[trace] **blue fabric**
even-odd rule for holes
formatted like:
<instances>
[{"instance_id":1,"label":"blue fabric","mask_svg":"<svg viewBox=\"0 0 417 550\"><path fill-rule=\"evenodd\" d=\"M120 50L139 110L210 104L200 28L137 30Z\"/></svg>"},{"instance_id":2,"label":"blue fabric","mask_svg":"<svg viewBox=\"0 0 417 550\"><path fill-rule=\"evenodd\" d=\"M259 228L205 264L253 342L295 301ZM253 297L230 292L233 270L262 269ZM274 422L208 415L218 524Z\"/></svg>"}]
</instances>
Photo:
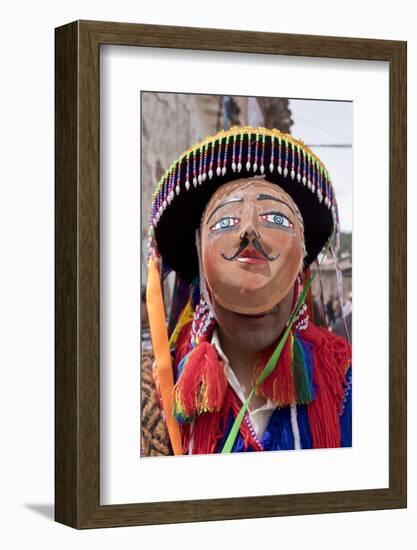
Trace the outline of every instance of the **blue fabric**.
<instances>
[{"instance_id":1,"label":"blue fabric","mask_svg":"<svg viewBox=\"0 0 417 550\"><path fill-rule=\"evenodd\" d=\"M349 367L346 377L347 384L346 389L344 400L344 406L343 411L340 417L341 445L341 447L352 447L352 367Z\"/></svg>"},{"instance_id":2,"label":"blue fabric","mask_svg":"<svg viewBox=\"0 0 417 550\"><path fill-rule=\"evenodd\" d=\"M272 450L285 450L294 449L294 438L291 423L291 418L290 407L286 407L284 408L277 408L271 416L263 435L261 442L265 451Z\"/></svg>"},{"instance_id":3,"label":"blue fabric","mask_svg":"<svg viewBox=\"0 0 417 550\"><path fill-rule=\"evenodd\" d=\"M308 418L307 405L298 405L297 408L297 415L298 425L300 436L300 444L302 449L312 449L312 439L310 427Z\"/></svg>"},{"instance_id":4,"label":"blue fabric","mask_svg":"<svg viewBox=\"0 0 417 550\"><path fill-rule=\"evenodd\" d=\"M272 414L262 437L261 442L264 451L289 450L294 449L294 439L291 422L291 414L290 407L277 408ZM352 384L351 382L352 370L350 366L346 376L347 381L343 412L340 417L341 447L352 447ZM300 444L302 449L312 449L312 438L308 416L308 405L297 405L297 418L300 437ZM226 429L222 430L224 434L217 447L216 452L221 452L234 421L233 413L230 412L227 423ZM239 432L232 449L232 453L245 451L243 438ZM253 447L249 445L246 451L254 451Z\"/></svg>"},{"instance_id":5,"label":"blue fabric","mask_svg":"<svg viewBox=\"0 0 417 550\"><path fill-rule=\"evenodd\" d=\"M289 407L275 409L268 422L261 440L262 447L265 451L288 450L294 449L294 437L291 422L291 409ZM339 418L340 418L341 447L352 447L352 367L350 366L346 374L346 385L342 413ZM308 405L297 405L297 420L300 439L300 445L302 449L309 449L313 448L312 438L308 415ZM222 428L223 436L217 445L216 452L221 452L234 421L233 413L230 411L226 426ZM244 442L243 438L239 432L232 449L233 454L234 452L254 451L253 447L249 445L247 449L244 448ZM304 353L311 353L311 350L304 348Z\"/></svg>"},{"instance_id":6,"label":"blue fabric","mask_svg":"<svg viewBox=\"0 0 417 550\"><path fill-rule=\"evenodd\" d=\"M278 408L273 412L263 435L261 442L264 451L281 450L287 450L294 449L294 440L291 423L290 408L286 407L284 408ZM224 434L217 446L216 452L221 452L234 421L233 413L230 413ZM245 451L243 438L240 431L232 449L232 453ZM253 447L249 445L246 451L254 451Z\"/></svg>"},{"instance_id":7,"label":"blue fabric","mask_svg":"<svg viewBox=\"0 0 417 550\"><path fill-rule=\"evenodd\" d=\"M232 427L234 421L234 417L232 412L230 412L228 418L226 429L223 432L223 437L220 439L215 452L219 453L222 451L228 435ZM239 432L231 451L233 453L242 452L246 452L244 451L250 452L254 451L253 447L249 444L246 450L244 447L244 442L243 438Z\"/></svg>"}]
</instances>

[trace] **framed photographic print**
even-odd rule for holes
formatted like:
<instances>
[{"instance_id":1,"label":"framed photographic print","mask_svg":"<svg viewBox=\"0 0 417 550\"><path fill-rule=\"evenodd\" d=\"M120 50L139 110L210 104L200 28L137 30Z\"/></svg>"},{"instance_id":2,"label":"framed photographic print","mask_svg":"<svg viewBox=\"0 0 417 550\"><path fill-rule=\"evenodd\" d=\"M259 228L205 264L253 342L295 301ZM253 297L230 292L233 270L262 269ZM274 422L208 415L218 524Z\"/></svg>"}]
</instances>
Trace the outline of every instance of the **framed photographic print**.
<instances>
[{"instance_id":1,"label":"framed photographic print","mask_svg":"<svg viewBox=\"0 0 417 550\"><path fill-rule=\"evenodd\" d=\"M406 506L406 48L403 42L100 22L77 21L56 29L56 521L78 528L87 528L398 508Z\"/></svg>"}]
</instances>

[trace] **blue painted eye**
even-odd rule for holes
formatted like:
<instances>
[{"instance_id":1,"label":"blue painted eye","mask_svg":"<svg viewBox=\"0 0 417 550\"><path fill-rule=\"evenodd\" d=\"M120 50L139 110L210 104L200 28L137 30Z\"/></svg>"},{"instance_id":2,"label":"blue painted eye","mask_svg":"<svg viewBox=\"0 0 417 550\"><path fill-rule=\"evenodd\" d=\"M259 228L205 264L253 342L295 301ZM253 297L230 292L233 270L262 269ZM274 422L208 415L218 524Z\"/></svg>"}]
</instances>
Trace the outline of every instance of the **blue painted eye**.
<instances>
[{"instance_id":1,"label":"blue painted eye","mask_svg":"<svg viewBox=\"0 0 417 550\"><path fill-rule=\"evenodd\" d=\"M293 225L287 217L282 214L278 213L267 213L260 216L262 220L270 224L275 224L273 225L281 226L286 228L290 228L294 227Z\"/></svg>"},{"instance_id":2,"label":"blue painted eye","mask_svg":"<svg viewBox=\"0 0 417 550\"><path fill-rule=\"evenodd\" d=\"M212 231L216 231L222 229L228 229L238 224L240 220L237 218L230 217L226 217L224 218L223 218L218 222L214 225L210 227L211 232Z\"/></svg>"}]
</instances>

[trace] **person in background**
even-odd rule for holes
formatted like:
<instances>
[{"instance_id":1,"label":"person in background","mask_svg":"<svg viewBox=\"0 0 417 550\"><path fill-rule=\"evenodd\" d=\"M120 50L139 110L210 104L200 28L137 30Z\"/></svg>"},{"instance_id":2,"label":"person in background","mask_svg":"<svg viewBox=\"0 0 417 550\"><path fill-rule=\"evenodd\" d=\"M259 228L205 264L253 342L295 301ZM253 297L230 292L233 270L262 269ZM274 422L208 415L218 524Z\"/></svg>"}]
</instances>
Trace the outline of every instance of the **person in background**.
<instances>
[{"instance_id":1,"label":"person in background","mask_svg":"<svg viewBox=\"0 0 417 550\"><path fill-rule=\"evenodd\" d=\"M352 292L349 292L348 298L344 305L343 312L343 316L337 319L334 326L333 331L336 334L347 339L350 343L352 340Z\"/></svg>"},{"instance_id":2,"label":"person in background","mask_svg":"<svg viewBox=\"0 0 417 550\"><path fill-rule=\"evenodd\" d=\"M329 299L327 302L326 307L326 311L328 323L329 326L333 326L335 320L334 307L334 299L333 295L330 295Z\"/></svg>"}]
</instances>

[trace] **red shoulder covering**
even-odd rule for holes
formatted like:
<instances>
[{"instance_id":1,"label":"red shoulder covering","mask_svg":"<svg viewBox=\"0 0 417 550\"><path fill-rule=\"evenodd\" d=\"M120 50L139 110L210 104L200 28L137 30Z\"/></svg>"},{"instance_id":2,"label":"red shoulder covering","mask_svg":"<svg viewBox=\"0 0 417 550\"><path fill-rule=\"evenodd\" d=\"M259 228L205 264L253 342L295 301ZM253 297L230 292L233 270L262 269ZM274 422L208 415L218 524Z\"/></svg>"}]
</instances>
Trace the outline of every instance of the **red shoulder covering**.
<instances>
[{"instance_id":1,"label":"red shoulder covering","mask_svg":"<svg viewBox=\"0 0 417 550\"><path fill-rule=\"evenodd\" d=\"M228 386L221 410L214 412L210 412L196 417L193 424L192 430L184 430L183 440L184 452L188 452L190 443L192 437L192 454L211 454L215 453L220 441L224 436L226 427L227 427L230 413L236 418L243 404L230 386ZM243 421L239 429L240 434L243 439L244 450L248 450L249 444L254 451L261 451L262 448L258 440L254 438L247 424Z\"/></svg>"},{"instance_id":2,"label":"red shoulder covering","mask_svg":"<svg viewBox=\"0 0 417 550\"><path fill-rule=\"evenodd\" d=\"M316 392L316 397L308 407L308 415L314 448L327 448L340 447L340 431L339 416L342 410L344 394L346 386L346 374L352 359L351 345L344 339L325 329L315 326L311 321L301 337L312 345L313 363L313 380Z\"/></svg>"}]
</instances>

